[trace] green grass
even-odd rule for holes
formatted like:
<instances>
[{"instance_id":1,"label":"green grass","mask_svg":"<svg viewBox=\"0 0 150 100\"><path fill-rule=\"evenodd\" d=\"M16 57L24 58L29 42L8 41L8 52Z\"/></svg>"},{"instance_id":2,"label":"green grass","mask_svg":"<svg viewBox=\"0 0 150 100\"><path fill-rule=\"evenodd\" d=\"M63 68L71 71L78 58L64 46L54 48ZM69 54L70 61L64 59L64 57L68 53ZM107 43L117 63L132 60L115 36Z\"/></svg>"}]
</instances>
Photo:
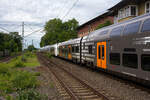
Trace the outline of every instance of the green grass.
<instances>
[{"instance_id":1,"label":"green grass","mask_svg":"<svg viewBox=\"0 0 150 100\"><path fill-rule=\"evenodd\" d=\"M19 70L19 68L28 67L35 67L40 65L35 54L30 53L26 53L23 58L25 59L23 60L22 61L22 56L17 57L11 60L10 62L6 63L0 63L0 96L2 96L6 98L6 100L36 100L40 100L41 97L39 93L35 91L36 87L38 87L40 83L37 79L37 76L40 76L40 73L38 72L33 73L26 71ZM18 97L14 99L11 98L14 98L10 96L11 93L15 93L14 92L18 94ZM30 90L33 90L33 89L35 90L30 92ZM31 94L32 96L33 94L33 99L32 98ZM31 96L29 99L28 96ZM21 93L23 94L20 94Z\"/></svg>"},{"instance_id":2,"label":"green grass","mask_svg":"<svg viewBox=\"0 0 150 100\"><path fill-rule=\"evenodd\" d=\"M37 80L35 75L33 74L35 73L31 73L26 71L20 71L15 69L9 68L4 68L7 70L5 71L1 71L3 73L0 73L0 96L5 96L7 94L18 91L23 90L30 88L36 88L39 84L39 82ZM5 67L1 67L0 66L0 70L3 68Z\"/></svg>"},{"instance_id":3,"label":"green grass","mask_svg":"<svg viewBox=\"0 0 150 100\"><path fill-rule=\"evenodd\" d=\"M16 67L35 67L40 66L40 63L39 63L36 55L31 53L27 53L25 54L23 55L25 56L19 56L13 59L7 63L0 63L0 66ZM24 58L24 60L21 59Z\"/></svg>"}]
</instances>

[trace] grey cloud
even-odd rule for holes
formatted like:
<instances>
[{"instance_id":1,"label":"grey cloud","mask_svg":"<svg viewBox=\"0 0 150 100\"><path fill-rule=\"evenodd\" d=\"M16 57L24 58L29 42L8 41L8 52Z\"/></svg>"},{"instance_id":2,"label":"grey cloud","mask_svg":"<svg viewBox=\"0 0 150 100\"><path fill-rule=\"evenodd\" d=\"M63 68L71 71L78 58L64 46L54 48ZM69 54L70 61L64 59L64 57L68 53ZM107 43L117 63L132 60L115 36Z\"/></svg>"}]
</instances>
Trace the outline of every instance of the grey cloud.
<instances>
[{"instance_id":1,"label":"grey cloud","mask_svg":"<svg viewBox=\"0 0 150 100\"><path fill-rule=\"evenodd\" d=\"M22 21L24 21L29 24L35 30L42 27L47 20L55 18L59 15L59 18L63 18L63 17L66 13L71 7L76 0L42 0L44 1L38 0L0 0L0 23L11 23L9 24L15 23L20 25ZM70 14L65 17L64 21L68 20L72 18L76 18L79 22L81 24L82 24L91 19L97 16L105 11L109 8L116 4L116 3L120 1L121 0L79 0L79 1L75 7L74 7L70 13ZM34 38L34 39L40 41L40 37L44 34L39 33L39 35L33 35L26 39L31 40ZM25 35L27 35L31 30L28 28L26 28ZM13 27L7 26L2 26L5 27L13 31L13 30ZM14 31L19 31L21 34L21 28L19 28L15 30Z\"/></svg>"}]
</instances>

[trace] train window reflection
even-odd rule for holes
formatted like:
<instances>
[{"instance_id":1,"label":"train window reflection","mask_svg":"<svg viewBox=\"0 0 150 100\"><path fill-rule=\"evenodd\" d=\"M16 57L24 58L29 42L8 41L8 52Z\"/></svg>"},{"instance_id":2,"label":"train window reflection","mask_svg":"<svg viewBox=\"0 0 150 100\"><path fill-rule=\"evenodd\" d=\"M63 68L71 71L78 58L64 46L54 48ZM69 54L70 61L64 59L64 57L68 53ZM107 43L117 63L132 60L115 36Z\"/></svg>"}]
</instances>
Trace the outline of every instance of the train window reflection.
<instances>
[{"instance_id":1,"label":"train window reflection","mask_svg":"<svg viewBox=\"0 0 150 100\"><path fill-rule=\"evenodd\" d=\"M79 46L76 46L76 53L79 53Z\"/></svg>"},{"instance_id":2,"label":"train window reflection","mask_svg":"<svg viewBox=\"0 0 150 100\"><path fill-rule=\"evenodd\" d=\"M100 45L98 49L100 50L98 50L99 52L98 51L99 55L99 59L101 59L101 47Z\"/></svg>"},{"instance_id":3,"label":"train window reflection","mask_svg":"<svg viewBox=\"0 0 150 100\"><path fill-rule=\"evenodd\" d=\"M150 71L150 55L146 54L144 54L143 56L142 54L141 61L142 65L141 63L142 66L141 66L143 70L148 71Z\"/></svg>"},{"instance_id":4,"label":"train window reflection","mask_svg":"<svg viewBox=\"0 0 150 100\"><path fill-rule=\"evenodd\" d=\"M148 19L144 21L142 28L142 32L150 31L150 19Z\"/></svg>"},{"instance_id":5,"label":"train window reflection","mask_svg":"<svg viewBox=\"0 0 150 100\"><path fill-rule=\"evenodd\" d=\"M138 32L140 25L141 21L137 22L135 22L127 25L125 28L123 33L124 35L129 34L133 34Z\"/></svg>"},{"instance_id":6,"label":"train window reflection","mask_svg":"<svg viewBox=\"0 0 150 100\"><path fill-rule=\"evenodd\" d=\"M92 54L92 45L90 45L88 46L89 54Z\"/></svg>"},{"instance_id":7,"label":"train window reflection","mask_svg":"<svg viewBox=\"0 0 150 100\"><path fill-rule=\"evenodd\" d=\"M111 33L110 36L120 36L123 29L123 26L115 28L114 28Z\"/></svg>"},{"instance_id":8,"label":"train window reflection","mask_svg":"<svg viewBox=\"0 0 150 100\"><path fill-rule=\"evenodd\" d=\"M116 65L120 65L120 54L118 53L110 53L110 64Z\"/></svg>"},{"instance_id":9,"label":"train window reflection","mask_svg":"<svg viewBox=\"0 0 150 100\"><path fill-rule=\"evenodd\" d=\"M75 50L75 47L73 45L72 47L72 51L74 54Z\"/></svg>"},{"instance_id":10,"label":"train window reflection","mask_svg":"<svg viewBox=\"0 0 150 100\"><path fill-rule=\"evenodd\" d=\"M104 52L105 54L104 50L104 46L102 46L102 58L104 61Z\"/></svg>"},{"instance_id":11,"label":"train window reflection","mask_svg":"<svg viewBox=\"0 0 150 100\"><path fill-rule=\"evenodd\" d=\"M108 30L107 30L100 32L100 35L107 34L108 32Z\"/></svg>"},{"instance_id":12,"label":"train window reflection","mask_svg":"<svg viewBox=\"0 0 150 100\"><path fill-rule=\"evenodd\" d=\"M123 66L126 67L134 68L138 68L138 61L137 54L123 54Z\"/></svg>"}]
</instances>

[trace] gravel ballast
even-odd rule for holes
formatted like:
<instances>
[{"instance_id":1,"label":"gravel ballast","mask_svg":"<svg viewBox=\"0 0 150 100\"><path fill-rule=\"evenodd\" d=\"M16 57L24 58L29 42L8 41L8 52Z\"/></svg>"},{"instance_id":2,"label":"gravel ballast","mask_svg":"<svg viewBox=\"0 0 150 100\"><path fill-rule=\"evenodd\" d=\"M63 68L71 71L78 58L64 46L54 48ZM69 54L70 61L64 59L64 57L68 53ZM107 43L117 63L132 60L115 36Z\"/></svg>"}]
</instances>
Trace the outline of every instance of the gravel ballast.
<instances>
[{"instance_id":1,"label":"gravel ballast","mask_svg":"<svg viewBox=\"0 0 150 100\"><path fill-rule=\"evenodd\" d=\"M75 75L79 77L81 79L88 83L92 86L98 90L102 93L109 97L112 100L150 100L150 93L146 90L145 90L142 88L135 86L129 82L127 82L121 79L116 79L102 72L93 70L89 68L77 65L66 61L61 59L55 58L50 59L55 63L60 65L60 67L63 67L71 72Z\"/></svg>"}]
</instances>

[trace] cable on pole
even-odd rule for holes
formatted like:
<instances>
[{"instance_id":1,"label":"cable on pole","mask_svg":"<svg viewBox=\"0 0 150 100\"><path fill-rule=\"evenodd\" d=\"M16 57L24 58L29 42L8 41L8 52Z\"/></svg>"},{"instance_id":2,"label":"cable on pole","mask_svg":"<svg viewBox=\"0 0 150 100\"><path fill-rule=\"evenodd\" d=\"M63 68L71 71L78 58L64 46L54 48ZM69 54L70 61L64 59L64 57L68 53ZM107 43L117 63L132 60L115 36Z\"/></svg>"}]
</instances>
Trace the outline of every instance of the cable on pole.
<instances>
[{"instance_id":1,"label":"cable on pole","mask_svg":"<svg viewBox=\"0 0 150 100\"><path fill-rule=\"evenodd\" d=\"M5 31L10 32L10 31L2 27L0 27L0 29L4 30Z\"/></svg>"},{"instance_id":2,"label":"cable on pole","mask_svg":"<svg viewBox=\"0 0 150 100\"><path fill-rule=\"evenodd\" d=\"M33 32L32 32L29 34L23 37L28 37L29 36L42 30L44 28L42 28L37 30Z\"/></svg>"}]
</instances>

